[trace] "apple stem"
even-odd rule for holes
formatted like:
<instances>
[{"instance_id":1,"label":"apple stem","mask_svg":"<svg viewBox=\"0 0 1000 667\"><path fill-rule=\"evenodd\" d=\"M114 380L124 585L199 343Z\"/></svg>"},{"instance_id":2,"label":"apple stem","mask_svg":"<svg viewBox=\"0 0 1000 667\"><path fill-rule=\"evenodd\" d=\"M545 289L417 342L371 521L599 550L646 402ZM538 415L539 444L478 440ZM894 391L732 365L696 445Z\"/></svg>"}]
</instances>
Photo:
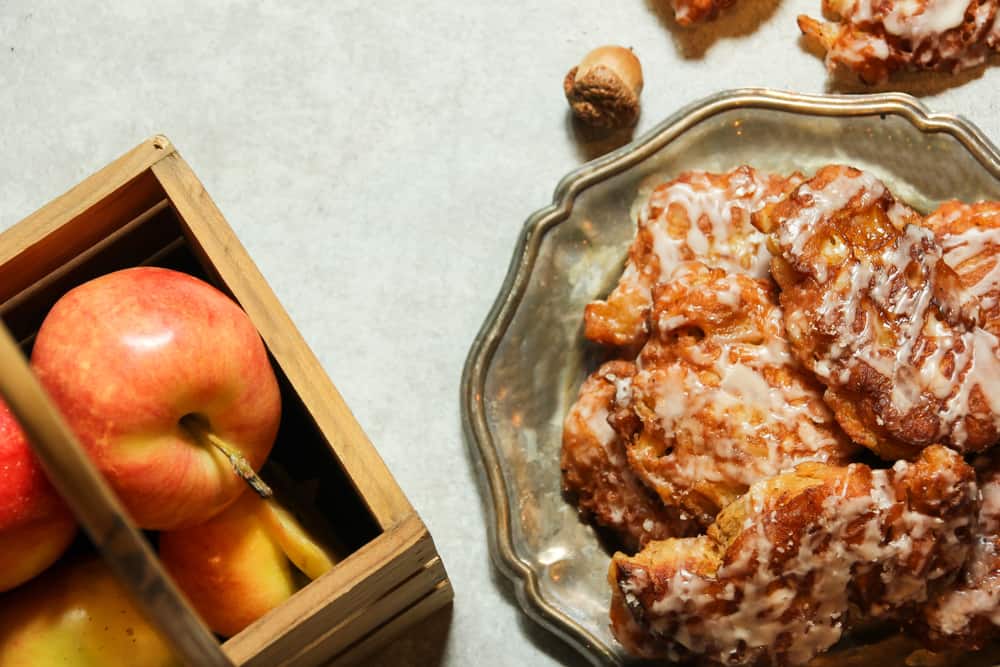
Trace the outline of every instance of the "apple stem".
<instances>
[{"instance_id":1,"label":"apple stem","mask_svg":"<svg viewBox=\"0 0 1000 667\"><path fill-rule=\"evenodd\" d=\"M239 476L259 495L263 498L269 498L273 496L273 491L258 475L244 456L232 447L226 441L210 430L207 424L197 417L186 417L181 420L182 425L187 429L199 440L205 442L219 450L229 461L234 471Z\"/></svg>"}]
</instances>

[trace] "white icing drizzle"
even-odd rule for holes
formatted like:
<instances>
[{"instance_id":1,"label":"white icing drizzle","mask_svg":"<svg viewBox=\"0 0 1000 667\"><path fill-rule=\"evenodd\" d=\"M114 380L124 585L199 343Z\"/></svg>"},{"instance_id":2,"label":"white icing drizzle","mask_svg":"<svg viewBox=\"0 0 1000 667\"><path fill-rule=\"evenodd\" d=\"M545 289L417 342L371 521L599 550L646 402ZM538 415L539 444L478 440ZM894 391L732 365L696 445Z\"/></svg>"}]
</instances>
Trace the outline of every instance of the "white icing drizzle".
<instances>
[{"instance_id":1,"label":"white icing drizzle","mask_svg":"<svg viewBox=\"0 0 1000 667\"><path fill-rule=\"evenodd\" d=\"M786 339L781 311L764 285L746 276L722 275L707 283L692 281L691 296L672 295L671 304L683 312L687 298L709 304L716 303L736 313L755 309L763 302L767 308L763 315L747 316L747 322L734 335L710 331L698 342L669 343L669 360L663 361L654 354L650 363L641 355L634 385L639 404L651 406L653 414L639 413L650 432L665 435L668 441L665 453L642 467L641 475L669 501L676 502L675 493L703 482L746 486L805 461L842 461L853 449L840 436L829 409L792 355ZM663 337L692 323L682 312L659 320L658 336ZM709 270L700 264L681 266L677 272L688 276ZM743 303L744 289L753 302Z\"/></svg>"},{"instance_id":2,"label":"white icing drizzle","mask_svg":"<svg viewBox=\"0 0 1000 667\"><path fill-rule=\"evenodd\" d=\"M884 596L862 611L868 618L891 617L900 607L927 600L929 585L955 572L966 552L957 535L969 523L969 515L955 509L962 506L962 498L936 515L922 514L908 504L908 492L897 495L896 486L912 472L914 465L902 462L890 470L871 471L871 484L858 495L848 495L848 478L864 479L865 466L851 464L839 479L827 483L820 513L806 524L788 528L783 522L782 492L772 493L769 483L756 484L742 501L751 506L742 531L715 574L698 574L680 566L653 584L648 573L639 568L634 579L623 583L632 607L643 605L645 622L654 636L666 643L669 658L683 657L679 648L724 664L751 665L770 659L773 664L802 665L837 642L852 619L848 617L854 583L865 572L880 574L886 587ZM938 472L940 485L959 482L950 468ZM970 482L959 493L970 506L976 486ZM939 565L927 572L912 563L917 556L921 562L932 561ZM643 594L662 591L651 603L642 604ZM692 552L702 546L689 539ZM732 601L726 608L719 604L721 600ZM839 492L829 484L843 484Z\"/></svg>"},{"instance_id":3,"label":"white icing drizzle","mask_svg":"<svg viewBox=\"0 0 1000 667\"><path fill-rule=\"evenodd\" d=\"M606 405L600 401L580 401L576 407L578 415L586 424L590 432L608 453L613 453L606 448L617 436L608 422L609 412Z\"/></svg>"},{"instance_id":4,"label":"white icing drizzle","mask_svg":"<svg viewBox=\"0 0 1000 667\"><path fill-rule=\"evenodd\" d=\"M980 525L983 530L988 533L1000 533L1000 474L994 474L988 482L981 485L980 521Z\"/></svg>"},{"instance_id":5,"label":"white icing drizzle","mask_svg":"<svg viewBox=\"0 0 1000 667\"><path fill-rule=\"evenodd\" d=\"M880 61L892 63L896 67L907 64L919 67L935 67L945 62L953 69L972 67L984 62L990 48L1000 47L1000 18L993 15L998 6L996 0L981 0L972 13L972 25L966 25L966 16L972 5L971 0L825 0L842 19L836 38L828 45L827 62L830 67L839 61L860 70ZM885 36L904 41L904 45L890 44ZM992 27L986 24L993 18Z\"/></svg>"},{"instance_id":6,"label":"white icing drizzle","mask_svg":"<svg viewBox=\"0 0 1000 667\"><path fill-rule=\"evenodd\" d=\"M999 226L994 228L972 227L961 232L938 234L937 239L942 248L945 262L959 273L967 290L981 301L983 309L990 310L997 306L1000 293L1000 230ZM991 267L974 282L970 282L972 272L978 274L987 263Z\"/></svg>"},{"instance_id":7,"label":"white icing drizzle","mask_svg":"<svg viewBox=\"0 0 1000 667\"><path fill-rule=\"evenodd\" d=\"M827 59L829 65L834 55L843 62L858 64L863 64L873 57L880 60L887 60L890 55L890 46L884 37L880 35L864 33L853 34L853 39L837 45L832 49Z\"/></svg>"},{"instance_id":8,"label":"white icing drizzle","mask_svg":"<svg viewBox=\"0 0 1000 667\"><path fill-rule=\"evenodd\" d=\"M688 25L692 20L692 8L690 3L677 0L675 0L674 7L676 21L682 25Z\"/></svg>"},{"instance_id":9,"label":"white icing drizzle","mask_svg":"<svg viewBox=\"0 0 1000 667\"><path fill-rule=\"evenodd\" d=\"M833 339L813 369L826 385L845 386L865 365L891 381L891 409L900 417L933 401L941 408L935 438L947 438L949 443L961 449L967 441L966 418L973 413L970 397L977 385L989 404L990 414L976 414L1000 429L1000 341L987 331L941 320L935 295L938 263L942 256L931 231L916 225L906 225L898 241L887 245L874 261L852 256L838 265L831 264L822 253L804 253L805 245L823 221L849 205L856 210L866 208L887 193L883 185L871 175L843 171L819 191L808 183L800 187L802 208L781 222L776 234L784 257L800 270L811 273L820 285L821 299L814 311L817 327ZM898 226L907 218L897 202L887 213ZM895 322L896 331L886 335L887 322ZM906 275L916 269L918 276L912 285Z\"/></svg>"},{"instance_id":10,"label":"white icing drizzle","mask_svg":"<svg viewBox=\"0 0 1000 667\"><path fill-rule=\"evenodd\" d=\"M632 395L632 377L619 378L612 374L607 374L607 379L613 382L615 386L615 392L614 401L616 404L623 405L630 403Z\"/></svg>"},{"instance_id":11,"label":"white icing drizzle","mask_svg":"<svg viewBox=\"0 0 1000 667\"><path fill-rule=\"evenodd\" d=\"M980 506L972 551L959 585L937 599L927 612L927 619L932 631L945 637L962 637L967 634L974 619L981 617L988 619L994 626L1000 627L1000 469L995 468L980 480Z\"/></svg>"},{"instance_id":12,"label":"white icing drizzle","mask_svg":"<svg viewBox=\"0 0 1000 667\"><path fill-rule=\"evenodd\" d=\"M657 186L638 208L637 235L630 251L629 260L617 286L605 303L590 314L595 333L587 335L602 342L622 345L641 344L648 333L648 322L641 316L650 303L652 288L673 280L675 271L685 262L697 260L711 266L760 278L768 277L770 258L764 236L753 227L750 220L752 213L783 197L783 189L797 183L799 176L787 181L773 176L761 175L751 167L743 166L722 175L698 171L686 172L675 179ZM607 340L609 328L615 331L613 340Z\"/></svg>"},{"instance_id":13,"label":"white icing drizzle","mask_svg":"<svg viewBox=\"0 0 1000 667\"><path fill-rule=\"evenodd\" d=\"M958 27L963 23L966 12L971 4L970 0L893 0L889 2L882 0L855 0L852 6L841 14L855 24L881 23L888 33L907 39L917 43Z\"/></svg>"},{"instance_id":14,"label":"white icing drizzle","mask_svg":"<svg viewBox=\"0 0 1000 667\"><path fill-rule=\"evenodd\" d=\"M642 379L655 393L654 409L660 429L681 441L657 468L661 483L687 488L699 481L723 482L749 485L761 478L775 474L797 463L812 460L824 461L841 458L840 443L832 434L832 418L816 393L799 383L789 386L771 386L761 372L774 359L765 348L755 353L743 347L724 350L710 367L718 383L707 384L696 370L677 365L648 372ZM763 453L747 447L761 443L767 448ZM750 352L756 358L740 361L741 352Z\"/></svg>"},{"instance_id":15,"label":"white icing drizzle","mask_svg":"<svg viewBox=\"0 0 1000 667\"><path fill-rule=\"evenodd\" d=\"M781 193L770 193L766 183L756 172L748 168L742 168L730 173L725 187L713 183L709 175L703 172L690 172L685 178L677 179L661 186L655 190L640 214L640 225L649 231L660 268L658 283L669 280L677 266L683 262L696 259L708 265L761 278L768 276L770 256L766 248L765 237L750 225L750 214L781 198ZM688 226L682 237L675 236L670 228L669 217L672 208L679 208L687 218Z\"/></svg>"},{"instance_id":16,"label":"white icing drizzle","mask_svg":"<svg viewBox=\"0 0 1000 667\"><path fill-rule=\"evenodd\" d=\"M800 186L796 192L807 203L797 212L797 216L780 227L776 235L782 247L790 248L793 257L801 255L810 236L810 230L816 227L821 220L832 213L842 209L856 198L860 197L857 205L866 206L884 194L884 187L876 178L864 172L854 176L844 171L818 191L807 183ZM825 281L828 265L824 262L819 270L818 280Z\"/></svg>"},{"instance_id":17,"label":"white icing drizzle","mask_svg":"<svg viewBox=\"0 0 1000 667\"><path fill-rule=\"evenodd\" d=\"M961 25L970 2L966 0L924 0L920 2L912 0L903 0L894 3L891 10L883 19L883 23L890 32L917 41L934 36Z\"/></svg>"},{"instance_id":18,"label":"white icing drizzle","mask_svg":"<svg viewBox=\"0 0 1000 667\"><path fill-rule=\"evenodd\" d=\"M630 376L635 367L628 362L614 361L604 365L583 383L577 399L564 420L561 464L564 488L572 492L581 510L599 524L613 528L630 544L640 544L649 539L689 533L688 519L678 517L653 498L629 466L623 441L610 422L610 411L615 399L628 400L630 392Z\"/></svg>"},{"instance_id":19,"label":"white icing drizzle","mask_svg":"<svg viewBox=\"0 0 1000 667\"><path fill-rule=\"evenodd\" d=\"M988 618L993 625L1000 627L1000 575L995 574L987 580L988 585L956 590L942 599L934 611L935 630L945 635L960 635L967 631L972 619L982 616ZM991 541L978 540L974 548L973 563L996 562L998 555L996 545Z\"/></svg>"}]
</instances>

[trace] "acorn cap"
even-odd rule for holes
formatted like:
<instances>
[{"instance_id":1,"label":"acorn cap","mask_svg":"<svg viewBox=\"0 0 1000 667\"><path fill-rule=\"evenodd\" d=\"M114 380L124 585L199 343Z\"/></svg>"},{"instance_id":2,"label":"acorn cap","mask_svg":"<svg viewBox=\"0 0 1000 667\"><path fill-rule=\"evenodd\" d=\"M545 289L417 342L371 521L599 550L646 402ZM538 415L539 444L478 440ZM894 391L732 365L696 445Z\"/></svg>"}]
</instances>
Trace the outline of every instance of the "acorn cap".
<instances>
[{"instance_id":1,"label":"acorn cap","mask_svg":"<svg viewBox=\"0 0 1000 667\"><path fill-rule=\"evenodd\" d=\"M638 119L640 107L639 99L643 86L641 64L631 50L617 46L602 46L588 53L578 65L569 71L564 80L564 91L574 114L584 122L592 126L612 129L633 126Z\"/></svg>"}]
</instances>

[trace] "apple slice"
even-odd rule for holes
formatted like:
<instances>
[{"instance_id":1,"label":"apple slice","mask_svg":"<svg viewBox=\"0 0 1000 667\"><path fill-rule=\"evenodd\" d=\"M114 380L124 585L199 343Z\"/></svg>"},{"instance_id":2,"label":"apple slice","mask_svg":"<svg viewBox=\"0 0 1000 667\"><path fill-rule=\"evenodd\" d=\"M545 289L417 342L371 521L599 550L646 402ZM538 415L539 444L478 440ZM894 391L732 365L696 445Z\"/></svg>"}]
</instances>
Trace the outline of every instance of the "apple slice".
<instances>
[{"instance_id":1,"label":"apple slice","mask_svg":"<svg viewBox=\"0 0 1000 667\"><path fill-rule=\"evenodd\" d=\"M331 569L336 563L335 557L312 538L290 512L279 505L272 497L260 503L258 509L259 515L269 534L278 544L291 562L311 580L318 578Z\"/></svg>"},{"instance_id":2,"label":"apple slice","mask_svg":"<svg viewBox=\"0 0 1000 667\"><path fill-rule=\"evenodd\" d=\"M203 524L159 534L159 556L165 567L206 623L214 632L227 637L234 635L293 595L299 589L295 567L312 579L331 569L337 560L332 554L314 541L292 516L272 499L264 500L248 489L233 505Z\"/></svg>"}]
</instances>

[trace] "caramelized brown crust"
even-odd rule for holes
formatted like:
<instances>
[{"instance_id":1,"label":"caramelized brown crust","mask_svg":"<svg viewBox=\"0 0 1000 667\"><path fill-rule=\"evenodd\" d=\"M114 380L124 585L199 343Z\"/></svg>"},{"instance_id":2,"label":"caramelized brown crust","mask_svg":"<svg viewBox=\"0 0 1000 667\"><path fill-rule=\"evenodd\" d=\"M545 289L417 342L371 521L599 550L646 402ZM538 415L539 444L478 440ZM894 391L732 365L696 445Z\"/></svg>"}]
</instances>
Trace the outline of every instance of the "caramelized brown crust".
<instances>
[{"instance_id":1,"label":"caramelized brown crust","mask_svg":"<svg viewBox=\"0 0 1000 667\"><path fill-rule=\"evenodd\" d=\"M891 470L873 470L861 464L839 467L811 462L754 485L747 494L725 509L703 537L652 542L635 557L615 554L608 574L613 591L611 618L615 635L630 653L644 657L677 660L695 658L724 665L800 665L835 644L848 627L864 620L901 618L954 578L969 551L969 526L974 517L976 489L974 472L955 452L934 445L925 449L915 463L898 462Z\"/></svg>"},{"instance_id":2,"label":"caramelized brown crust","mask_svg":"<svg viewBox=\"0 0 1000 667\"><path fill-rule=\"evenodd\" d=\"M628 458L637 475L670 506L679 506L707 527L718 512L755 482L809 460L844 464L858 448L843 434L822 399L822 389L791 354L772 283L693 262L680 267L671 282L655 287L652 314L654 333L638 358L639 370L632 380L627 405L640 419L639 430L627 440Z\"/></svg>"},{"instance_id":3,"label":"caramelized brown crust","mask_svg":"<svg viewBox=\"0 0 1000 667\"><path fill-rule=\"evenodd\" d=\"M979 650L1000 636L1000 454L995 453L977 462L980 499L977 520L974 527L972 551L960 577L954 586L933 600L918 620L929 645L935 649L952 649Z\"/></svg>"},{"instance_id":4,"label":"caramelized brown crust","mask_svg":"<svg viewBox=\"0 0 1000 667\"><path fill-rule=\"evenodd\" d=\"M753 222L768 234L773 254L772 274L780 287L787 334L797 356L828 388L824 397L851 438L889 460L915 457L922 447L941 442L962 452L981 451L1000 440L1000 363L997 337L978 326L980 303L961 286L959 276L942 260L942 251L918 214L900 202L875 177L849 167L828 166L797 188L788 198L759 212Z\"/></svg>"},{"instance_id":5,"label":"caramelized brown crust","mask_svg":"<svg viewBox=\"0 0 1000 667\"><path fill-rule=\"evenodd\" d=\"M626 549L633 551L650 540L691 534L694 525L689 521L680 519L677 512L664 506L637 478L628 465L624 445L608 422L617 391L627 391L627 383L636 371L633 363L622 361L613 361L605 364L588 378L581 386L578 399L566 417L564 424L561 465L564 490L573 496L580 511L598 524L615 532Z\"/></svg>"},{"instance_id":6,"label":"caramelized brown crust","mask_svg":"<svg viewBox=\"0 0 1000 667\"><path fill-rule=\"evenodd\" d=\"M966 204L956 201L950 201L943 204L925 219L924 224L934 232L936 240L942 249L945 262L954 269L961 279L962 285L979 300L981 311L980 321L983 327L995 335L1000 335L1000 202L989 201L972 204Z\"/></svg>"},{"instance_id":7,"label":"caramelized brown crust","mask_svg":"<svg viewBox=\"0 0 1000 667\"><path fill-rule=\"evenodd\" d=\"M953 72L983 64L991 52L1000 51L1000 21L998 17L998 0L958 0L946 2L939 0L823 0L824 13L841 17L837 22L823 22L804 15L797 19L802 33L817 41L826 52L826 63L831 72L842 66L856 74L867 84L884 83L896 70L936 70Z\"/></svg>"},{"instance_id":8,"label":"caramelized brown crust","mask_svg":"<svg viewBox=\"0 0 1000 667\"><path fill-rule=\"evenodd\" d=\"M689 26L695 23L709 21L715 19L720 11L734 4L737 0L674 0L675 17L678 23L683 26Z\"/></svg>"},{"instance_id":9,"label":"caramelized brown crust","mask_svg":"<svg viewBox=\"0 0 1000 667\"><path fill-rule=\"evenodd\" d=\"M605 301L595 301L587 306L585 312L585 337L598 343L636 350L645 342L650 330L647 322L654 286L668 281L676 268L683 262L695 260L736 273L745 273L759 278L766 277L769 258L764 237L750 224L750 214L787 193L802 179L797 174L787 178L763 174L745 166L723 174L688 172L655 188L639 214L636 237L630 249L626 268L616 287Z\"/></svg>"}]
</instances>

